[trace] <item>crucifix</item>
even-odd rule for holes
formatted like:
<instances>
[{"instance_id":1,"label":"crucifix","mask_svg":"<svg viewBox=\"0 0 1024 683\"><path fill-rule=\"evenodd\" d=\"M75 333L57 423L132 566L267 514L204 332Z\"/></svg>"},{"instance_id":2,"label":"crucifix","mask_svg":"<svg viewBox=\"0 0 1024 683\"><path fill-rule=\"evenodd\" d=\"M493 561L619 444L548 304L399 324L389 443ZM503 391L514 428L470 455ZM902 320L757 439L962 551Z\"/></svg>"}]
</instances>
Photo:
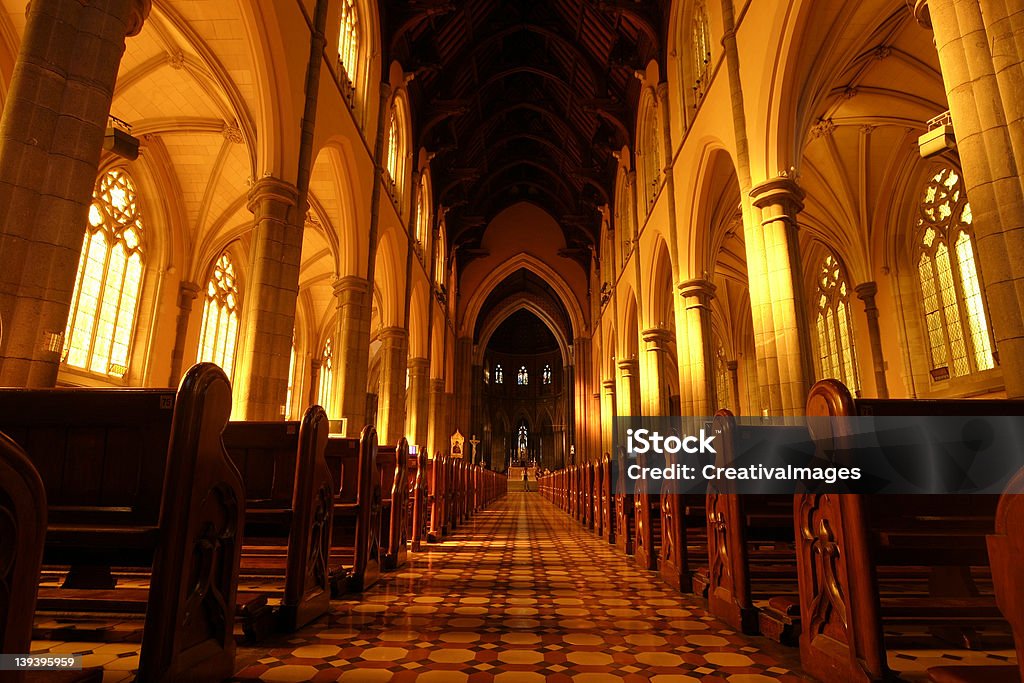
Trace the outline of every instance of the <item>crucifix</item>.
<instances>
[{"instance_id":1,"label":"crucifix","mask_svg":"<svg viewBox=\"0 0 1024 683\"><path fill-rule=\"evenodd\" d=\"M472 447L471 462L473 465L477 464L477 446L480 442L476 437L474 433L472 437L469 441Z\"/></svg>"}]
</instances>

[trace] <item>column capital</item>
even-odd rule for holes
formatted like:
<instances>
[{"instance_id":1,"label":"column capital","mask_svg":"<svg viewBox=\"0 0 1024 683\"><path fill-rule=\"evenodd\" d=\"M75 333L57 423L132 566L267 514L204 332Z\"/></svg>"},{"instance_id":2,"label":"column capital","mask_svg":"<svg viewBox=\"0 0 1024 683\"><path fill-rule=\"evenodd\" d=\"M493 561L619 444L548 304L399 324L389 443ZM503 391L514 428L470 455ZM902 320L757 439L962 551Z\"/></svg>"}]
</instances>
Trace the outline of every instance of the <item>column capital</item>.
<instances>
[{"instance_id":1,"label":"column capital","mask_svg":"<svg viewBox=\"0 0 1024 683\"><path fill-rule=\"evenodd\" d=\"M717 288L715 284L709 280L701 278L682 281L678 286L678 290L681 296L685 298L697 298L701 304L707 304L714 298Z\"/></svg>"},{"instance_id":2,"label":"column capital","mask_svg":"<svg viewBox=\"0 0 1024 683\"><path fill-rule=\"evenodd\" d=\"M286 209L296 206L298 202L298 191L294 184L279 179L271 176L265 176L254 181L249 190L247 200L247 209L256 215L259 203L271 202L283 205Z\"/></svg>"},{"instance_id":3,"label":"column capital","mask_svg":"<svg viewBox=\"0 0 1024 683\"><path fill-rule=\"evenodd\" d=\"M364 293L369 292L369 281L365 278L358 276L344 276L335 279L332 284L334 295L337 297L350 291L356 291Z\"/></svg>"},{"instance_id":4,"label":"column capital","mask_svg":"<svg viewBox=\"0 0 1024 683\"><path fill-rule=\"evenodd\" d=\"M415 357L413 358L409 358L407 362L407 366L411 373L415 373L421 371L426 371L429 365L428 359L423 357Z\"/></svg>"},{"instance_id":5,"label":"column capital","mask_svg":"<svg viewBox=\"0 0 1024 683\"><path fill-rule=\"evenodd\" d=\"M430 381L430 388L431 392L436 393L444 393L445 387L445 380L442 378L432 378Z\"/></svg>"},{"instance_id":6,"label":"column capital","mask_svg":"<svg viewBox=\"0 0 1024 683\"><path fill-rule=\"evenodd\" d=\"M620 370L625 374L633 373L635 371L640 367L637 359L626 359L624 360L620 360L617 364Z\"/></svg>"},{"instance_id":7,"label":"column capital","mask_svg":"<svg viewBox=\"0 0 1024 683\"><path fill-rule=\"evenodd\" d=\"M131 37L137 35L141 32L144 23L150 13L152 5L151 0L132 0L129 10L129 14L126 21L126 37Z\"/></svg>"},{"instance_id":8,"label":"column capital","mask_svg":"<svg viewBox=\"0 0 1024 683\"><path fill-rule=\"evenodd\" d=\"M749 194L755 207L762 209L771 206L778 206L782 208L784 214L789 214L794 216L802 210L805 194L792 176L780 176L761 183L753 188Z\"/></svg>"},{"instance_id":9,"label":"column capital","mask_svg":"<svg viewBox=\"0 0 1024 683\"><path fill-rule=\"evenodd\" d=\"M401 341L408 339L408 332L405 328L398 326L392 326L390 327L382 328L379 336L383 343Z\"/></svg>"},{"instance_id":10,"label":"column capital","mask_svg":"<svg viewBox=\"0 0 1024 683\"><path fill-rule=\"evenodd\" d=\"M642 331L642 338L644 342L654 345L654 349L659 349L664 345L674 340L675 336L672 331L664 328L656 327Z\"/></svg>"},{"instance_id":11,"label":"column capital","mask_svg":"<svg viewBox=\"0 0 1024 683\"><path fill-rule=\"evenodd\" d=\"M854 291L859 299L860 299L869 305L869 298L872 304L878 290L877 283L873 281L866 281L855 286Z\"/></svg>"},{"instance_id":12,"label":"column capital","mask_svg":"<svg viewBox=\"0 0 1024 683\"><path fill-rule=\"evenodd\" d=\"M192 303L199 295L203 290L203 286L183 281L178 284L178 306L184 307L186 305L190 308Z\"/></svg>"},{"instance_id":13,"label":"column capital","mask_svg":"<svg viewBox=\"0 0 1024 683\"><path fill-rule=\"evenodd\" d=\"M609 393L614 393L616 385L615 379L607 379L602 381L602 387Z\"/></svg>"},{"instance_id":14,"label":"column capital","mask_svg":"<svg viewBox=\"0 0 1024 683\"><path fill-rule=\"evenodd\" d=\"M310 366L312 371L315 372L321 368L322 364L322 360L318 358L312 358L310 361Z\"/></svg>"}]
</instances>

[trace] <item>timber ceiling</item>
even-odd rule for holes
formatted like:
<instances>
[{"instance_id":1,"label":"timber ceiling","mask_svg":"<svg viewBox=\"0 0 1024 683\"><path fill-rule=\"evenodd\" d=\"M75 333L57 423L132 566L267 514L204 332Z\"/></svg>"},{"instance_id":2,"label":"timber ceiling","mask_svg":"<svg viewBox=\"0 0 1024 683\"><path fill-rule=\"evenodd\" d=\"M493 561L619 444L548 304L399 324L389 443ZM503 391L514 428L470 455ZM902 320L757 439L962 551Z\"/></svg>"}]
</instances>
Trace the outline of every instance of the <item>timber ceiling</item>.
<instances>
[{"instance_id":1,"label":"timber ceiling","mask_svg":"<svg viewBox=\"0 0 1024 683\"><path fill-rule=\"evenodd\" d=\"M415 143L436 155L431 165L435 205L448 210L448 236L454 246L478 247L484 228L497 212L518 201L530 201L544 208L561 223L569 248L597 247L601 220L597 207L611 201L617 163L611 153L632 142L640 82L633 74L659 55L662 31L662 3L658 0L459 0L451 3L434 0L387 0L384 4L391 56L416 75L409 87L413 102Z\"/></svg>"}]
</instances>

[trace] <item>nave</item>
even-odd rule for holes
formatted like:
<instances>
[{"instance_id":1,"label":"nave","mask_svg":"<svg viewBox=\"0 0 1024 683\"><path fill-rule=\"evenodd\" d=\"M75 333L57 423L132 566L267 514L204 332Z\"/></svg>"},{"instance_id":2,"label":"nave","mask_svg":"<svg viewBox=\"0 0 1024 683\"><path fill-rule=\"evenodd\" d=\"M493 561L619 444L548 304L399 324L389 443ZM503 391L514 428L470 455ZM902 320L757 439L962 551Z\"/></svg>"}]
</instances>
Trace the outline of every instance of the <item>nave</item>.
<instances>
[{"instance_id":1,"label":"nave","mask_svg":"<svg viewBox=\"0 0 1024 683\"><path fill-rule=\"evenodd\" d=\"M796 653L763 639L740 635L709 616L694 597L673 592L652 572L645 572L603 540L591 534L536 493L511 492L442 542L412 555L406 569L385 575L379 584L362 595L332 602L331 615L295 633L256 648L240 646L235 660L240 670L235 680L300 681L495 683L642 681L677 683L696 680L753 683L800 680ZM138 662L127 644L35 642L34 651L85 653L84 664L105 667L104 683L131 679L122 662Z\"/></svg>"}]
</instances>

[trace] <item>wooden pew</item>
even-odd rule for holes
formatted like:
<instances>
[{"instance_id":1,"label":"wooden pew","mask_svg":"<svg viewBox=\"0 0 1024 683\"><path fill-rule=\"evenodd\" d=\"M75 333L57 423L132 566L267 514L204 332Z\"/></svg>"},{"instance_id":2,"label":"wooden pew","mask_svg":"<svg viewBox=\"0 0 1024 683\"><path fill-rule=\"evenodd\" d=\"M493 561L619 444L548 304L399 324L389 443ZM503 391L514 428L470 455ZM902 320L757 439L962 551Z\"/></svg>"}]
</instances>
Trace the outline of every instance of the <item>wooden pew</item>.
<instances>
[{"instance_id":1,"label":"wooden pew","mask_svg":"<svg viewBox=\"0 0 1024 683\"><path fill-rule=\"evenodd\" d=\"M445 456L438 452L430 463L431 472L430 513L430 530L428 534L428 542L434 543L439 542L449 533L447 507L446 479L447 469Z\"/></svg>"},{"instance_id":2,"label":"wooden pew","mask_svg":"<svg viewBox=\"0 0 1024 683\"><path fill-rule=\"evenodd\" d=\"M661 497L658 492L650 492L649 481L645 478L640 478L635 482L634 507L634 523L635 535L633 551L636 564L646 570L657 570L659 553L662 540L661 527ZM641 468L661 466L660 458L647 454L637 454L636 462Z\"/></svg>"},{"instance_id":3,"label":"wooden pew","mask_svg":"<svg viewBox=\"0 0 1024 683\"><path fill-rule=\"evenodd\" d=\"M793 511L793 497L788 495L737 495L727 483L710 485L706 499L707 565L699 569L693 580L696 592L707 594L709 612L747 635L761 633L779 642L795 644L800 630ZM714 428L719 446L715 464L725 467L734 462L742 443L756 441L780 430L790 432L794 442L808 439L806 427L799 426L738 425L731 411L721 410L715 416Z\"/></svg>"},{"instance_id":4,"label":"wooden pew","mask_svg":"<svg viewBox=\"0 0 1024 683\"><path fill-rule=\"evenodd\" d=\"M330 436L324 453L334 479L336 495L334 502L330 557L329 561L332 597L339 597L348 592L359 592L369 588L379 580L381 570L380 557L381 499L380 478L377 474L377 436L374 427L367 425L363 429L359 439Z\"/></svg>"},{"instance_id":5,"label":"wooden pew","mask_svg":"<svg viewBox=\"0 0 1024 683\"><path fill-rule=\"evenodd\" d=\"M802 663L808 674L833 681L881 680L891 675L887 666L882 622L922 624L968 635L971 627L994 624L1002 618L992 596L978 596L967 568L988 568L985 535L994 529L997 496L881 496L802 494L794 499L801 612L803 623L800 645ZM812 387L807 404L808 425L821 457L827 458L834 449L845 450L850 447L842 420L815 420L827 416L1024 415L1024 402L1003 400L931 401L856 399L836 380L823 380ZM926 597L882 596L877 579L879 566L921 567L924 583L934 589Z\"/></svg>"},{"instance_id":6,"label":"wooden pew","mask_svg":"<svg viewBox=\"0 0 1024 683\"><path fill-rule=\"evenodd\" d=\"M429 531L429 473L427 453L426 449L422 449L415 455L410 455L408 459L408 474L410 482L409 512L410 526L410 547L413 552L419 552L422 548L422 543L426 541Z\"/></svg>"},{"instance_id":7,"label":"wooden pew","mask_svg":"<svg viewBox=\"0 0 1024 683\"><path fill-rule=\"evenodd\" d=\"M234 626L240 547L239 530L244 526L244 489L238 473L222 446L221 434L230 412L231 388L225 374L213 364L199 364L188 370L178 390L128 389L0 389L0 428L25 449L37 467L47 490L48 522L44 562L73 567L63 589L41 589L38 606L71 612L101 609L145 613L139 681L219 681L234 674ZM143 568L150 572L148 589L112 588L111 566ZM92 581L102 584L106 590L78 590Z\"/></svg>"},{"instance_id":8,"label":"wooden pew","mask_svg":"<svg viewBox=\"0 0 1024 683\"><path fill-rule=\"evenodd\" d=\"M243 576L276 577L283 579L278 617L279 628L293 631L328 613L330 597L329 562L335 483L325 457L328 434L328 418L321 406L311 406L299 422L231 422L224 428L223 441L246 486L246 514L241 571Z\"/></svg>"},{"instance_id":9,"label":"wooden pew","mask_svg":"<svg viewBox=\"0 0 1024 683\"><path fill-rule=\"evenodd\" d=\"M7 654L30 654L35 606L45 539L47 506L44 485L38 473L22 449L5 435L0 432L0 568L0 584L5 590L0 596L0 652ZM0 680L12 683L34 683L48 681L52 683L97 683L102 680L102 668L92 668L82 671L52 672L36 671L0 672Z\"/></svg>"},{"instance_id":10,"label":"wooden pew","mask_svg":"<svg viewBox=\"0 0 1024 683\"><path fill-rule=\"evenodd\" d=\"M599 460L591 464L593 471L593 492L591 508L591 517L592 523L591 527L597 536L605 536L605 529L602 511L603 497L606 495L604 477L603 473L605 465L603 460Z\"/></svg>"},{"instance_id":11,"label":"wooden pew","mask_svg":"<svg viewBox=\"0 0 1024 683\"><path fill-rule=\"evenodd\" d=\"M409 455L407 440L403 437L397 446L382 446L378 448L376 461L382 496L381 501L381 517L380 542L382 566L386 570L394 570L404 565L407 560L408 538L408 508L409 490L408 467Z\"/></svg>"},{"instance_id":12,"label":"wooden pew","mask_svg":"<svg viewBox=\"0 0 1024 683\"><path fill-rule=\"evenodd\" d=\"M1021 470L1009 484L1000 499L996 514L995 533L988 536L987 543L997 603L1002 613L1010 623L1016 648L1017 665L951 666L933 667L928 670L929 679L936 683L1016 683L1024 679L1024 470Z\"/></svg>"},{"instance_id":13,"label":"wooden pew","mask_svg":"<svg viewBox=\"0 0 1024 683\"><path fill-rule=\"evenodd\" d=\"M630 492L631 486L628 481L626 471L629 464L624 448L618 447L613 473L615 477L617 489L614 496L615 529L614 536L616 548L625 554L630 555L634 554L635 530L635 507L634 494Z\"/></svg>"},{"instance_id":14,"label":"wooden pew","mask_svg":"<svg viewBox=\"0 0 1024 683\"><path fill-rule=\"evenodd\" d=\"M602 462L602 488L601 509L602 525L609 544L616 544L616 537L617 515L615 505L615 494L612 486L613 482L617 482L617 464L608 453L603 455Z\"/></svg>"}]
</instances>

